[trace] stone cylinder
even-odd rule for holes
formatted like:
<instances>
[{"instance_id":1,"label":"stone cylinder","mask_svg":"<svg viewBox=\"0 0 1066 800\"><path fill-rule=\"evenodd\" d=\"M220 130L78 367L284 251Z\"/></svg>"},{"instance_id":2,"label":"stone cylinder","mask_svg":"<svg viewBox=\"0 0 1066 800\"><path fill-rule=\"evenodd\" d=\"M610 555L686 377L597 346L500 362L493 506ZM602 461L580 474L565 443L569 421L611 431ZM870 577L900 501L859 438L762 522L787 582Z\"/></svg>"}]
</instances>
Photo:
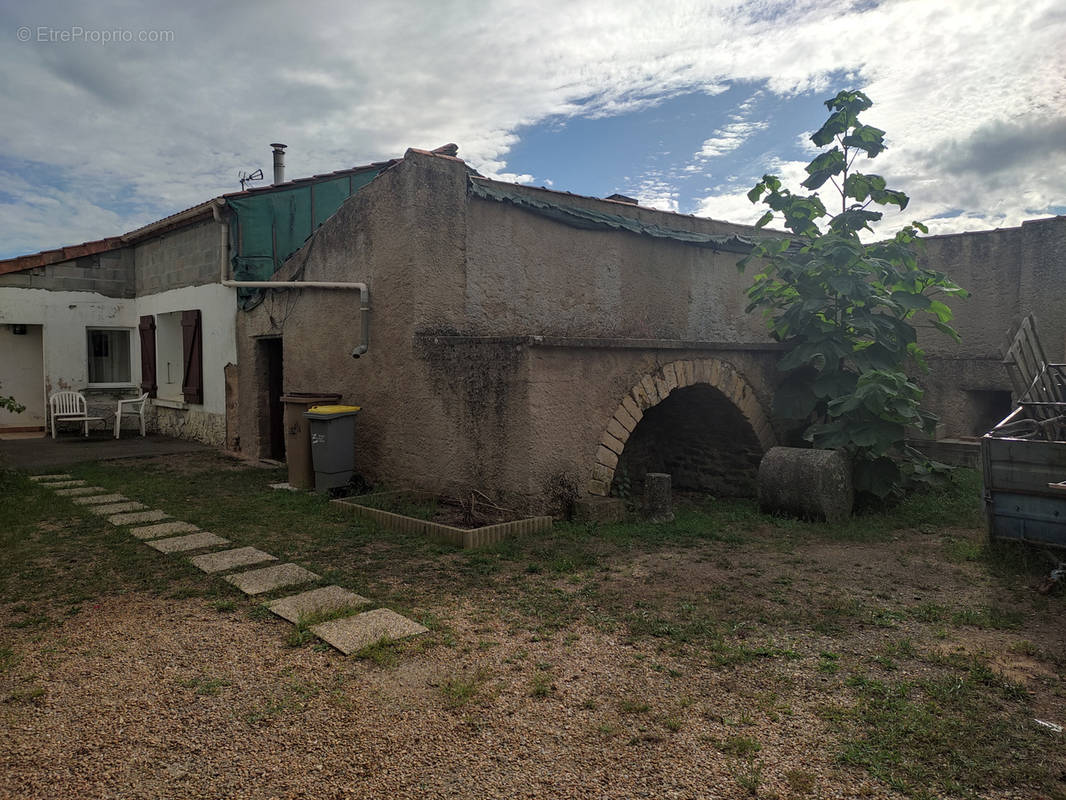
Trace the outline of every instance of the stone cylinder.
<instances>
[{"instance_id":1,"label":"stone cylinder","mask_svg":"<svg viewBox=\"0 0 1066 800\"><path fill-rule=\"evenodd\" d=\"M645 474L644 487L644 499L645 513L649 521L660 523L673 521L674 515L672 508L672 478L670 474L649 472Z\"/></svg>"},{"instance_id":2,"label":"stone cylinder","mask_svg":"<svg viewBox=\"0 0 1066 800\"><path fill-rule=\"evenodd\" d=\"M822 518L831 523L841 522L849 518L853 509L854 495L850 466L846 457L838 451L800 448L772 447L762 459L758 471L758 494L760 506L766 512L784 512L808 518Z\"/></svg>"}]
</instances>

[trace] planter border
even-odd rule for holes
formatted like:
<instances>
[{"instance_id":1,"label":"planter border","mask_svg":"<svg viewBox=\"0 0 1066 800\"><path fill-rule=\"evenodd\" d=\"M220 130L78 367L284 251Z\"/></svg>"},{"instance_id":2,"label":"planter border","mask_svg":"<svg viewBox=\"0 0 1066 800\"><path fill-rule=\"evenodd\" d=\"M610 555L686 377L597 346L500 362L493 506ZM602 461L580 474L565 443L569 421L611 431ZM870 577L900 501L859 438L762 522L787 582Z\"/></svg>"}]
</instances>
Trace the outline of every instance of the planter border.
<instances>
[{"instance_id":1,"label":"planter border","mask_svg":"<svg viewBox=\"0 0 1066 800\"><path fill-rule=\"evenodd\" d=\"M384 528L402 533L417 533L433 540L455 545L467 549L494 544L517 536L549 530L554 522L552 516L538 516L489 525L471 529L460 528L391 512L365 504L369 501L408 498L416 502L432 500L438 500L440 496L430 492L403 490L377 493L350 498L341 498L330 501L363 518L373 520Z\"/></svg>"}]
</instances>

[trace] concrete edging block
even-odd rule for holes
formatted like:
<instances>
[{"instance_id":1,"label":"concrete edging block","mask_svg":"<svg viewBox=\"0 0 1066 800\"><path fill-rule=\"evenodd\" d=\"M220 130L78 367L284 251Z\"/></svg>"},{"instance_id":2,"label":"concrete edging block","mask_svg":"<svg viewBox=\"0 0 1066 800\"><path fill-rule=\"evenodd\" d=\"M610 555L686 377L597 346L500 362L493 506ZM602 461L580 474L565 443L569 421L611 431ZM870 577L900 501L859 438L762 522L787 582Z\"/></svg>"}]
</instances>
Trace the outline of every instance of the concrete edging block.
<instances>
[{"instance_id":1,"label":"concrete edging block","mask_svg":"<svg viewBox=\"0 0 1066 800\"><path fill-rule=\"evenodd\" d=\"M363 518L373 520L386 529L404 533L416 533L435 540L455 545L466 549L494 544L513 537L545 531L551 528L554 520L549 516L539 516L489 525L471 529L460 528L404 515L367 505L358 501L370 502L401 497L408 497L417 500L433 499L438 497L432 493L409 491L379 493L355 498L342 498L331 501Z\"/></svg>"}]
</instances>

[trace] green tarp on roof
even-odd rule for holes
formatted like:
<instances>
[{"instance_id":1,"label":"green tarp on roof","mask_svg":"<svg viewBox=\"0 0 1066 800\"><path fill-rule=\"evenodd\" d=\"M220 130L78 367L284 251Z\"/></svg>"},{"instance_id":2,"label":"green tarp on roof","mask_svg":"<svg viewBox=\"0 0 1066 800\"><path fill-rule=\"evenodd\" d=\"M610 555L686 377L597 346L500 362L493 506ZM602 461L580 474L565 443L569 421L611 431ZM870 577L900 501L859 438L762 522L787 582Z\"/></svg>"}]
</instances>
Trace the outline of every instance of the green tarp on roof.
<instances>
[{"instance_id":1,"label":"green tarp on roof","mask_svg":"<svg viewBox=\"0 0 1066 800\"><path fill-rule=\"evenodd\" d=\"M572 227L590 230L603 229L625 230L635 234L673 240L718 251L745 254L749 253L754 243L753 239L732 234L718 235L705 234L669 228L642 222L637 218L594 210L547 199L512 187L472 177L469 182L471 193L480 198L508 203Z\"/></svg>"},{"instance_id":2,"label":"green tarp on roof","mask_svg":"<svg viewBox=\"0 0 1066 800\"><path fill-rule=\"evenodd\" d=\"M317 181L311 181L275 191L259 191L227 198L227 204L237 219L230 226L231 266L234 280L268 281L286 259L301 248L313 231L337 211L346 199L374 179L386 165L381 167ZM244 309L253 305L260 292L250 289L239 289L238 294L239 303Z\"/></svg>"}]
</instances>

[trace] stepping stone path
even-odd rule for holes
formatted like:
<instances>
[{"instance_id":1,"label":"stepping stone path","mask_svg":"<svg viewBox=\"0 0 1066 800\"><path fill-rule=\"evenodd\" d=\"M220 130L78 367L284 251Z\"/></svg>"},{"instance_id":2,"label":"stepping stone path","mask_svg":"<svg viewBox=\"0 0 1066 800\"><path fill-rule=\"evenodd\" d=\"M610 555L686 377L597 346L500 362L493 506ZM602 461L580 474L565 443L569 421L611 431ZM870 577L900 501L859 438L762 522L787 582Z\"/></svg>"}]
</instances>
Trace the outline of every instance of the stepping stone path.
<instances>
[{"instance_id":1,"label":"stepping stone path","mask_svg":"<svg viewBox=\"0 0 1066 800\"><path fill-rule=\"evenodd\" d=\"M139 527L131 528L130 533L136 537L143 540L158 538L169 535L183 533L196 532L200 530L196 525L181 521L174 521Z\"/></svg>"},{"instance_id":2,"label":"stepping stone path","mask_svg":"<svg viewBox=\"0 0 1066 800\"><path fill-rule=\"evenodd\" d=\"M230 544L229 540L208 532L200 532L177 537L151 540L147 542L148 546L164 553L173 553L182 552L210 547Z\"/></svg>"},{"instance_id":3,"label":"stepping stone path","mask_svg":"<svg viewBox=\"0 0 1066 800\"><path fill-rule=\"evenodd\" d=\"M394 640L427 632L427 628L389 609L380 608L374 610L314 625L310 629L314 634L346 655L356 652L382 639Z\"/></svg>"},{"instance_id":4,"label":"stepping stone path","mask_svg":"<svg viewBox=\"0 0 1066 800\"><path fill-rule=\"evenodd\" d=\"M309 583L319 580L320 576L295 564L288 563L225 576L224 579L248 595L256 595L272 591L284 587Z\"/></svg>"},{"instance_id":5,"label":"stepping stone path","mask_svg":"<svg viewBox=\"0 0 1066 800\"><path fill-rule=\"evenodd\" d=\"M160 510L150 510L146 511L138 511L134 513L125 513L117 514L108 518L109 523L116 526L125 526L140 523L156 522L170 518L168 514Z\"/></svg>"},{"instance_id":6,"label":"stepping stone path","mask_svg":"<svg viewBox=\"0 0 1066 800\"><path fill-rule=\"evenodd\" d=\"M174 554L229 545L229 540L184 521L172 520L165 511L151 509L120 494L110 492L64 473L30 476L30 480L69 499L86 510L107 518L110 524L121 527L150 522L157 523L130 528L128 532L161 553ZM385 607L342 617L311 626L310 631L347 656L383 639L397 640L427 632L427 628ZM340 614L373 604L370 600L334 584L280 598L266 604L270 612L295 625L325 615ZM257 595L321 580L320 576L296 564L286 563L231 573L221 577L248 595ZM188 560L204 572L210 574L278 560L275 556L252 547L240 547L192 556Z\"/></svg>"},{"instance_id":7,"label":"stepping stone path","mask_svg":"<svg viewBox=\"0 0 1066 800\"><path fill-rule=\"evenodd\" d=\"M92 505L111 504L121 502L128 502L130 499L120 494L105 494L73 498L73 502L79 505Z\"/></svg>"},{"instance_id":8,"label":"stepping stone path","mask_svg":"<svg viewBox=\"0 0 1066 800\"><path fill-rule=\"evenodd\" d=\"M190 558L192 564L206 573L211 573L223 571L241 566L246 566L261 563L267 561L277 561L276 557L252 547L244 547L201 555Z\"/></svg>"},{"instance_id":9,"label":"stepping stone path","mask_svg":"<svg viewBox=\"0 0 1066 800\"><path fill-rule=\"evenodd\" d=\"M88 509L93 513L102 516L107 516L125 512L140 511L148 507L136 501L126 501L126 502L98 505L92 506Z\"/></svg>"},{"instance_id":10,"label":"stepping stone path","mask_svg":"<svg viewBox=\"0 0 1066 800\"><path fill-rule=\"evenodd\" d=\"M369 605L373 601L338 586L332 585L279 599L267 604L267 608L273 613L297 626L303 620Z\"/></svg>"}]
</instances>

